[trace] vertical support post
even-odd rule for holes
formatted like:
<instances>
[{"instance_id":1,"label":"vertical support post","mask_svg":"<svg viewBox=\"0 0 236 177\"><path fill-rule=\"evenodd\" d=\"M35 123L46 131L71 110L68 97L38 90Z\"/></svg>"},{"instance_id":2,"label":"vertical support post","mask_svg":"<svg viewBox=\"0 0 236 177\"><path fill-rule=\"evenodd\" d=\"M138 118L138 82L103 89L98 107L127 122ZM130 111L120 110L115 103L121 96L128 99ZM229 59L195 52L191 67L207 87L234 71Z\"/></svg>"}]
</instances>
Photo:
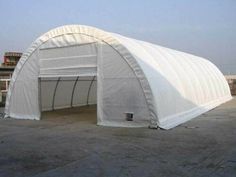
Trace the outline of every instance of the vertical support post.
<instances>
[{"instance_id":1,"label":"vertical support post","mask_svg":"<svg viewBox=\"0 0 236 177\"><path fill-rule=\"evenodd\" d=\"M40 117L39 118L41 119L42 106L42 102L41 91L41 79L39 76L38 81L38 96L39 104L38 102L39 106L39 113Z\"/></svg>"},{"instance_id":2,"label":"vertical support post","mask_svg":"<svg viewBox=\"0 0 236 177\"><path fill-rule=\"evenodd\" d=\"M98 124L102 122L103 118L103 55L102 57L103 50L103 46L101 42L98 42L96 46L97 60L97 122Z\"/></svg>"}]
</instances>

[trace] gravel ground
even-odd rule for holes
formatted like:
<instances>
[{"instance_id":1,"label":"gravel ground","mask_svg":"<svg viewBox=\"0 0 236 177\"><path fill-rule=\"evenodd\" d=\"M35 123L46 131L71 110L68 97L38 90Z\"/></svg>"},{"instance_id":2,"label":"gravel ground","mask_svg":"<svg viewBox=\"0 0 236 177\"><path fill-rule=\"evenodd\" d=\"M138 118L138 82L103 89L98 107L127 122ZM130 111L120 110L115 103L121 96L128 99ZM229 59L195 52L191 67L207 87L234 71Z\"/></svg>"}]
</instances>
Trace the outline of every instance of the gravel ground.
<instances>
[{"instance_id":1,"label":"gravel ground","mask_svg":"<svg viewBox=\"0 0 236 177\"><path fill-rule=\"evenodd\" d=\"M4 111L4 107L0 107L0 113L3 113Z\"/></svg>"},{"instance_id":2,"label":"gravel ground","mask_svg":"<svg viewBox=\"0 0 236 177\"><path fill-rule=\"evenodd\" d=\"M131 176L138 177L206 177L232 177L236 175L236 101L235 99L195 119L168 131L160 130L154 130L146 128L116 128L96 126L96 109L93 107L70 109L44 113L42 121L37 121L6 119L0 119L0 177L7 177L91 177L101 176L111 177Z\"/></svg>"}]
</instances>

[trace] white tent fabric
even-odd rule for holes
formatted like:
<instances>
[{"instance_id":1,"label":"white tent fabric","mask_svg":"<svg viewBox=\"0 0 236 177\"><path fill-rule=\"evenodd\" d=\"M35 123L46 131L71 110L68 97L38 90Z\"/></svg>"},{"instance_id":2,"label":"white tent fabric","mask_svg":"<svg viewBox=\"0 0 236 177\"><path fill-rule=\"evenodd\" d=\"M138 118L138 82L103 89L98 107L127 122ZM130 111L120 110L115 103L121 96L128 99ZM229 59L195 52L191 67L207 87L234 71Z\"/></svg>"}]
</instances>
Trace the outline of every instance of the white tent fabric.
<instances>
[{"instance_id":1,"label":"white tent fabric","mask_svg":"<svg viewBox=\"0 0 236 177\"><path fill-rule=\"evenodd\" d=\"M41 116L41 111L58 109L62 108L86 105L97 104L97 123L101 125L135 127L147 126L154 127L160 127L166 129L170 129L207 111L231 99L229 87L224 77L217 67L207 60L202 58L149 43L125 37L120 35L107 32L92 27L76 25L70 25L57 28L52 30L38 38L23 55L18 64L15 70L11 81L6 103L5 112L7 117L22 119L34 119L39 120ZM127 121L125 115L126 112L134 114L133 121Z\"/></svg>"}]
</instances>

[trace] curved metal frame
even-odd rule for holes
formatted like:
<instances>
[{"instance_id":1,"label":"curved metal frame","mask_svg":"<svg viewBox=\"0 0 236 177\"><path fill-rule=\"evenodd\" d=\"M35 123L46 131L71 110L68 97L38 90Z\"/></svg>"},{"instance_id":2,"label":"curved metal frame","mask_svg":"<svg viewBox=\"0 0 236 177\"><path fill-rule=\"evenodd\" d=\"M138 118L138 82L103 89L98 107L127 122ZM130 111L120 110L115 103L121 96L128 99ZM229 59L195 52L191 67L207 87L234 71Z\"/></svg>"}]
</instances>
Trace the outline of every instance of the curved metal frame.
<instances>
[{"instance_id":1,"label":"curved metal frame","mask_svg":"<svg viewBox=\"0 0 236 177\"><path fill-rule=\"evenodd\" d=\"M55 110L54 107L55 98L58 85L59 85L59 80L60 82L61 77L59 77L56 84L54 91L52 103L52 110Z\"/></svg>"},{"instance_id":2,"label":"curved metal frame","mask_svg":"<svg viewBox=\"0 0 236 177\"><path fill-rule=\"evenodd\" d=\"M89 98L92 85L96 77L97 76L94 76L91 82L88 90L87 99L87 105L89 105L88 102L89 102Z\"/></svg>"},{"instance_id":3,"label":"curved metal frame","mask_svg":"<svg viewBox=\"0 0 236 177\"><path fill-rule=\"evenodd\" d=\"M73 103L74 93L79 77L80 76L78 76L75 81L72 91L71 98L71 107L73 107Z\"/></svg>"}]
</instances>

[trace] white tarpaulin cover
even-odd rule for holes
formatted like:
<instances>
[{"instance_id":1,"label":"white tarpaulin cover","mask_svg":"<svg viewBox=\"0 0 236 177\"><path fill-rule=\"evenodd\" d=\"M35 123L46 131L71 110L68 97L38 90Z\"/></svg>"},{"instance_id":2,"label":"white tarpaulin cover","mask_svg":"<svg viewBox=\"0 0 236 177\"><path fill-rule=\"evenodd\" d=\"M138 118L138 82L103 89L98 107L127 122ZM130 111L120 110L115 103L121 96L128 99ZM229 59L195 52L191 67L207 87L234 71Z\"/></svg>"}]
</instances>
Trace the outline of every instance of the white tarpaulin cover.
<instances>
[{"instance_id":1,"label":"white tarpaulin cover","mask_svg":"<svg viewBox=\"0 0 236 177\"><path fill-rule=\"evenodd\" d=\"M7 97L5 110L6 116L19 119L35 119L39 120L41 116L41 111L93 104L97 104L97 123L100 125L136 127L141 126L160 127L166 129L172 128L205 112L231 99L229 87L224 77L217 67L207 60L202 58L149 43L125 37L120 35L107 32L88 26L71 25L57 28L52 30L38 38L28 49L21 58L14 72ZM133 121L127 121L125 113L133 113Z\"/></svg>"}]
</instances>

